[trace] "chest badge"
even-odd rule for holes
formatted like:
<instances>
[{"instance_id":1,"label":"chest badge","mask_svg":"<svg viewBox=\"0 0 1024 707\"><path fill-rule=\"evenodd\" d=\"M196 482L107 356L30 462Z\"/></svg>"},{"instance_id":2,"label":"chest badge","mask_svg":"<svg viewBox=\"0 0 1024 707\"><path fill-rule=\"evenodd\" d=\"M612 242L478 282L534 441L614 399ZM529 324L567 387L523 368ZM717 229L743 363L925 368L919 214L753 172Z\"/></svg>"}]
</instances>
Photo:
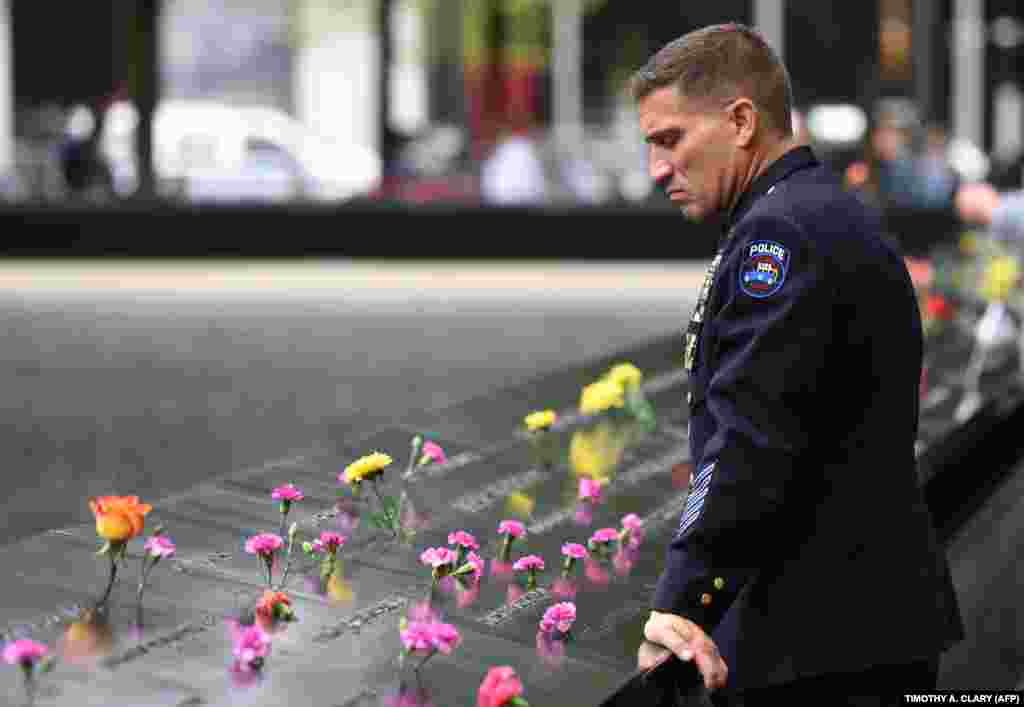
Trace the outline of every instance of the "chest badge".
<instances>
[{"instance_id":1,"label":"chest badge","mask_svg":"<svg viewBox=\"0 0 1024 707\"><path fill-rule=\"evenodd\" d=\"M759 240L748 245L739 271L739 284L742 291L751 297L766 298L777 292L782 287L789 267L790 253L786 247L773 241Z\"/></svg>"}]
</instances>

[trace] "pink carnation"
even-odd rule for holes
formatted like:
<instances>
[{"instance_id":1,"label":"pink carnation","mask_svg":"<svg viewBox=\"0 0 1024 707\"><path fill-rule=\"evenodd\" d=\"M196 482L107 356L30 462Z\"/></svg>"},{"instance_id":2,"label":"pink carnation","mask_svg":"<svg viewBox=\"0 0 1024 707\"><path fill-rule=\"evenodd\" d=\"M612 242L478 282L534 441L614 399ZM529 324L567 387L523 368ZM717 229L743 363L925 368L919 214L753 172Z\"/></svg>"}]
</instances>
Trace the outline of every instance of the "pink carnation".
<instances>
[{"instance_id":1,"label":"pink carnation","mask_svg":"<svg viewBox=\"0 0 1024 707\"><path fill-rule=\"evenodd\" d=\"M344 546L347 541L346 537L338 533L330 531L323 531L318 540L314 541L314 549L318 551L325 551L329 553L335 553L340 547Z\"/></svg>"},{"instance_id":2,"label":"pink carnation","mask_svg":"<svg viewBox=\"0 0 1024 707\"><path fill-rule=\"evenodd\" d=\"M270 533L262 533L247 539L245 546L245 551L251 554L269 555L275 552L284 546L284 542L280 536Z\"/></svg>"},{"instance_id":3,"label":"pink carnation","mask_svg":"<svg viewBox=\"0 0 1024 707\"><path fill-rule=\"evenodd\" d=\"M431 441L427 441L423 443L422 452L422 458L440 464L446 463L447 459L445 453L439 445Z\"/></svg>"},{"instance_id":4,"label":"pink carnation","mask_svg":"<svg viewBox=\"0 0 1024 707\"><path fill-rule=\"evenodd\" d=\"M233 655L237 658L242 667L252 667L257 660L265 657L269 654L271 640L268 634L257 624L253 624L240 631L236 639L233 651Z\"/></svg>"},{"instance_id":5,"label":"pink carnation","mask_svg":"<svg viewBox=\"0 0 1024 707\"><path fill-rule=\"evenodd\" d=\"M531 570L536 571L543 571L545 567L544 561L541 557L534 555L528 555L517 560L514 564L513 569L517 571Z\"/></svg>"},{"instance_id":6,"label":"pink carnation","mask_svg":"<svg viewBox=\"0 0 1024 707\"><path fill-rule=\"evenodd\" d=\"M460 643L461 637L458 631L453 625L436 622L426 622L412 621L399 633L402 643L406 650L411 653L427 654L438 651L448 655Z\"/></svg>"},{"instance_id":7,"label":"pink carnation","mask_svg":"<svg viewBox=\"0 0 1024 707\"><path fill-rule=\"evenodd\" d=\"M575 560L582 559L588 556L588 550L582 544L576 543L566 543L562 545L561 551L563 555Z\"/></svg>"},{"instance_id":8,"label":"pink carnation","mask_svg":"<svg viewBox=\"0 0 1024 707\"><path fill-rule=\"evenodd\" d=\"M600 502L602 495L602 484L600 481L585 477L580 479L579 490L579 499L595 502Z\"/></svg>"},{"instance_id":9,"label":"pink carnation","mask_svg":"<svg viewBox=\"0 0 1024 707\"><path fill-rule=\"evenodd\" d=\"M545 611L544 615L540 623L541 630L546 633L552 633L557 629L560 633L565 633L569 631L576 618L576 608L574 603L570 602L562 602L554 605Z\"/></svg>"},{"instance_id":10,"label":"pink carnation","mask_svg":"<svg viewBox=\"0 0 1024 707\"><path fill-rule=\"evenodd\" d=\"M622 527L630 531L636 531L642 528L643 523L640 517L634 512L623 517L621 521Z\"/></svg>"},{"instance_id":11,"label":"pink carnation","mask_svg":"<svg viewBox=\"0 0 1024 707\"><path fill-rule=\"evenodd\" d=\"M39 659L44 657L48 654L49 650L47 646L41 643L28 639L20 639L6 644L3 651L3 658L6 663L13 665L17 665L32 664Z\"/></svg>"},{"instance_id":12,"label":"pink carnation","mask_svg":"<svg viewBox=\"0 0 1024 707\"><path fill-rule=\"evenodd\" d=\"M434 568L453 565L457 558L455 552L448 548L442 547L430 548L421 553L420 558L421 562Z\"/></svg>"},{"instance_id":13,"label":"pink carnation","mask_svg":"<svg viewBox=\"0 0 1024 707\"><path fill-rule=\"evenodd\" d=\"M448 543L454 545L466 547L472 550L479 550L479 544L473 535L465 531L460 530L449 534L448 537Z\"/></svg>"},{"instance_id":14,"label":"pink carnation","mask_svg":"<svg viewBox=\"0 0 1024 707\"><path fill-rule=\"evenodd\" d=\"M297 488L291 482L274 489L272 493L272 499L283 501L298 501L303 500L304 494Z\"/></svg>"},{"instance_id":15,"label":"pink carnation","mask_svg":"<svg viewBox=\"0 0 1024 707\"><path fill-rule=\"evenodd\" d=\"M503 707L514 698L523 695L523 685L516 675L514 668L508 666L490 667L478 690L477 707Z\"/></svg>"},{"instance_id":16,"label":"pink carnation","mask_svg":"<svg viewBox=\"0 0 1024 707\"><path fill-rule=\"evenodd\" d=\"M592 535L591 540L596 543L607 543L615 541L619 538L619 531L614 528L601 528Z\"/></svg>"},{"instance_id":17,"label":"pink carnation","mask_svg":"<svg viewBox=\"0 0 1024 707\"><path fill-rule=\"evenodd\" d=\"M406 650L411 653L429 653L433 651L432 637L433 639L432 623L412 621L407 624L405 629L400 631L401 642Z\"/></svg>"},{"instance_id":18,"label":"pink carnation","mask_svg":"<svg viewBox=\"0 0 1024 707\"><path fill-rule=\"evenodd\" d=\"M483 574L485 563L481 557L474 552L470 552L466 559L467 563L473 566L474 570L473 571L474 575L478 578L482 576Z\"/></svg>"},{"instance_id":19,"label":"pink carnation","mask_svg":"<svg viewBox=\"0 0 1024 707\"><path fill-rule=\"evenodd\" d=\"M144 550L153 557L161 558L174 556L176 549L175 543L170 538L160 535L151 537L144 543Z\"/></svg>"},{"instance_id":20,"label":"pink carnation","mask_svg":"<svg viewBox=\"0 0 1024 707\"><path fill-rule=\"evenodd\" d=\"M500 522L497 533L502 534L507 534L514 538L519 538L525 534L526 530L524 524L521 522L513 520L505 520Z\"/></svg>"},{"instance_id":21,"label":"pink carnation","mask_svg":"<svg viewBox=\"0 0 1024 707\"><path fill-rule=\"evenodd\" d=\"M433 641L434 647L443 654L450 654L455 647L461 642L461 636L456 627L450 624L444 623L435 623Z\"/></svg>"}]
</instances>

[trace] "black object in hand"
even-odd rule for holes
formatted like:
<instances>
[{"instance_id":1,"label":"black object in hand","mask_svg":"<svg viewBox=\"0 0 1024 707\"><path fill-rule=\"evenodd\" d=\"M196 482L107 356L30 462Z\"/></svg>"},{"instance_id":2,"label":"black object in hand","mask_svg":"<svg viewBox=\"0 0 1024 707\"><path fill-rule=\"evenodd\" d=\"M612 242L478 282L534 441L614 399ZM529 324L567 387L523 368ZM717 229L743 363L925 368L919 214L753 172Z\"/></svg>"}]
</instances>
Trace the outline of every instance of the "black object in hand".
<instances>
[{"instance_id":1,"label":"black object in hand","mask_svg":"<svg viewBox=\"0 0 1024 707\"><path fill-rule=\"evenodd\" d=\"M682 661L675 654L671 654L650 670L637 672L599 705L603 707L692 707L711 705L701 674L693 661Z\"/></svg>"}]
</instances>

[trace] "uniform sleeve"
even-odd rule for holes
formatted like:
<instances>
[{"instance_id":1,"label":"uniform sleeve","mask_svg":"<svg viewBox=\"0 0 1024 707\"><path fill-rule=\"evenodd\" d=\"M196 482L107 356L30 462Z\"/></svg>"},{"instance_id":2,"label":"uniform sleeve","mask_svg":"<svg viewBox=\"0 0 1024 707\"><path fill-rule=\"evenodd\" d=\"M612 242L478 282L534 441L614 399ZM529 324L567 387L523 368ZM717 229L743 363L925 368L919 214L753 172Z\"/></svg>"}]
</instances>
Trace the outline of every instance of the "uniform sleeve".
<instances>
[{"instance_id":1,"label":"uniform sleeve","mask_svg":"<svg viewBox=\"0 0 1024 707\"><path fill-rule=\"evenodd\" d=\"M710 634L741 589L765 562L787 551L776 534L782 505L793 491L798 458L811 446L809 414L824 364L832 326L832 289L825 275L825 265L800 228L786 220L760 218L742 223L716 282L716 309L708 319L711 375L703 401L714 431L700 452L680 526L668 549L665 569L655 590L654 610L686 616Z\"/></svg>"}]
</instances>

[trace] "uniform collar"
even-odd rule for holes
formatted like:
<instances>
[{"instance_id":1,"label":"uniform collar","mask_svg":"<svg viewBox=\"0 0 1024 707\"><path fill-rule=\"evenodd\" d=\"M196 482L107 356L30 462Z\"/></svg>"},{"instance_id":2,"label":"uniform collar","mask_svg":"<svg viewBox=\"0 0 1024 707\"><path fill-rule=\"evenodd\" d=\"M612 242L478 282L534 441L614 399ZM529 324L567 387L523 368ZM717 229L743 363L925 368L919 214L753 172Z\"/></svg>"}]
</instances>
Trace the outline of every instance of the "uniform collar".
<instances>
[{"instance_id":1,"label":"uniform collar","mask_svg":"<svg viewBox=\"0 0 1024 707\"><path fill-rule=\"evenodd\" d=\"M730 230L749 210L758 199L766 194L778 183L797 170L818 165L818 161L810 147L805 145L796 147L788 151L774 162L760 175L752 182L750 186L740 197L736 205L730 213L725 225L725 231Z\"/></svg>"}]
</instances>

